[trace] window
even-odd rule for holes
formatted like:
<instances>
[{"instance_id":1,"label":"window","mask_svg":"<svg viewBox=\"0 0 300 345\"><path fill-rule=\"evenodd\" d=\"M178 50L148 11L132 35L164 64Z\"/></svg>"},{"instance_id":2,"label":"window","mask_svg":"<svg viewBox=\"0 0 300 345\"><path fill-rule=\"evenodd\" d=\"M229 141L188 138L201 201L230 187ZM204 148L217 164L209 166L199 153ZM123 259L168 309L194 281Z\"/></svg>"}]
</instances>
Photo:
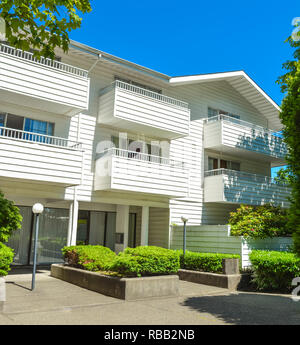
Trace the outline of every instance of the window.
<instances>
[{"instance_id":1,"label":"window","mask_svg":"<svg viewBox=\"0 0 300 345\"><path fill-rule=\"evenodd\" d=\"M0 127L5 127L11 129L33 133L38 134L50 136L54 136L54 123L44 121L36 120L25 117L12 114L8 113L0 113ZM0 132L3 135L21 139L30 140L34 141L51 143L51 138L48 139L44 137L36 136L26 133L21 132L17 132L7 130L7 131Z\"/></svg>"},{"instance_id":2,"label":"window","mask_svg":"<svg viewBox=\"0 0 300 345\"><path fill-rule=\"evenodd\" d=\"M219 115L225 115L236 119L240 119L240 115L238 115L221 110L216 109L208 107L208 118L209 118Z\"/></svg>"},{"instance_id":3,"label":"window","mask_svg":"<svg viewBox=\"0 0 300 345\"><path fill-rule=\"evenodd\" d=\"M240 171L240 162L238 162L226 160L216 158L208 157L208 170L225 169Z\"/></svg>"},{"instance_id":4,"label":"window","mask_svg":"<svg viewBox=\"0 0 300 345\"><path fill-rule=\"evenodd\" d=\"M122 78L117 76L115 76L115 80L118 80L125 83L131 84L131 85L139 87L156 93L162 94L162 90L154 88L150 86L139 83L131 80Z\"/></svg>"},{"instance_id":5,"label":"window","mask_svg":"<svg viewBox=\"0 0 300 345\"><path fill-rule=\"evenodd\" d=\"M5 126L5 122L6 114L0 113L0 127L4 127Z\"/></svg>"},{"instance_id":6,"label":"window","mask_svg":"<svg viewBox=\"0 0 300 345\"><path fill-rule=\"evenodd\" d=\"M35 120L27 118L25 120L24 130L28 132L36 133L41 134L52 136L53 136L54 128L54 124L43 121Z\"/></svg>"}]
</instances>

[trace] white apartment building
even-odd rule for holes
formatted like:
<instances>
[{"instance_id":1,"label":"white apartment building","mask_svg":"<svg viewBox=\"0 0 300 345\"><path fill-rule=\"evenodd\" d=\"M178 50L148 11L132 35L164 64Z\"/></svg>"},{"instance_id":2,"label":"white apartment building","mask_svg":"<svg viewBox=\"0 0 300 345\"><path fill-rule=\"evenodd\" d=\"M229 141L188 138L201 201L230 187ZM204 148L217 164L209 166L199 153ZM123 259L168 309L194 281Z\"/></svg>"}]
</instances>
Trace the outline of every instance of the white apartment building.
<instances>
[{"instance_id":1,"label":"white apartment building","mask_svg":"<svg viewBox=\"0 0 300 345\"><path fill-rule=\"evenodd\" d=\"M188 218L188 225L226 224L230 212L242 203L258 205L270 202L286 207L289 191L286 186L275 184L271 177L271 167L285 165L286 146L275 132L281 130L278 105L243 71L176 77L171 77L79 43L72 41L68 55L58 50L56 61L44 59L38 61L28 52L23 52L2 43L0 52L0 190L20 208L23 218L22 229L14 234L8 243L15 251L14 264L27 266L32 261L34 218L31 210L33 203L40 202L45 208L40 220L38 263L43 264L61 261L61 247L78 243L106 245L117 252L127 246L148 245L169 246L171 224L182 224L181 216Z\"/></svg>"}]
</instances>

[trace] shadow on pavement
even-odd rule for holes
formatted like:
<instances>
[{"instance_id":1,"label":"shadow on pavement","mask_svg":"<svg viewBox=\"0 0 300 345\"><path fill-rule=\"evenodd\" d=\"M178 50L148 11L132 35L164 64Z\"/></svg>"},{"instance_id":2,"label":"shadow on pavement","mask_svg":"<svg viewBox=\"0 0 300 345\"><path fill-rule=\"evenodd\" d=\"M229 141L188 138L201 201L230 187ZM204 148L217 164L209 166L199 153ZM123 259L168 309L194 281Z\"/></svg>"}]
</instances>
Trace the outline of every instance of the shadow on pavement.
<instances>
[{"instance_id":1,"label":"shadow on pavement","mask_svg":"<svg viewBox=\"0 0 300 345\"><path fill-rule=\"evenodd\" d=\"M245 325L250 324L255 325L282 325L300 325L300 302L293 301L292 298L276 295L272 295L256 293L255 294L247 293L232 293L234 294L227 295L196 297L186 298L182 305L188 307L201 313L208 313L227 323L238 325Z\"/></svg>"}]
</instances>

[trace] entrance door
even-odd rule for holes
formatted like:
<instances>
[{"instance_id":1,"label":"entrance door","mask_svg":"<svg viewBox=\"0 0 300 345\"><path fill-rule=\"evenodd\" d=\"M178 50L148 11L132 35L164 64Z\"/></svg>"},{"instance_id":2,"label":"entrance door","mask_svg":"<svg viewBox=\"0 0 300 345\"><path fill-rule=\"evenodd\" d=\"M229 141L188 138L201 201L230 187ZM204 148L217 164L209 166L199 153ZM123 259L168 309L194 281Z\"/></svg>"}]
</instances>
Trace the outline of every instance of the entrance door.
<instances>
[{"instance_id":1,"label":"entrance door","mask_svg":"<svg viewBox=\"0 0 300 345\"><path fill-rule=\"evenodd\" d=\"M61 250L67 243L67 237L69 217L69 210L65 209L44 208L44 212L40 215L39 228L39 232L37 248L37 264L47 264L64 262L63 261ZM15 231L8 241L7 245L13 249L15 253L13 264L18 265L28 265L33 263L34 234L35 228L34 219L31 207L24 207L19 207L23 220L21 229Z\"/></svg>"}]
</instances>

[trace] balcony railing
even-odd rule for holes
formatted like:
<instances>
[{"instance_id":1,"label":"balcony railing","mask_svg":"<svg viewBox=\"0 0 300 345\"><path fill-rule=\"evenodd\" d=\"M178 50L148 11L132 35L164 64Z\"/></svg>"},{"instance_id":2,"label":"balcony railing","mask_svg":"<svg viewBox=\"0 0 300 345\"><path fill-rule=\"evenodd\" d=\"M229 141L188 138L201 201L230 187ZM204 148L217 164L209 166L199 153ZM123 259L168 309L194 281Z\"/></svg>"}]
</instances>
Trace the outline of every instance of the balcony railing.
<instances>
[{"instance_id":1,"label":"balcony railing","mask_svg":"<svg viewBox=\"0 0 300 345\"><path fill-rule=\"evenodd\" d=\"M275 136L276 138L279 142L283 142L283 140L278 132L252 123L242 120L241 120L227 115L221 114L215 116L207 118L204 119L204 123L210 123L218 121L228 121L228 122L247 127L258 131L263 132L272 136Z\"/></svg>"},{"instance_id":2,"label":"balcony railing","mask_svg":"<svg viewBox=\"0 0 300 345\"><path fill-rule=\"evenodd\" d=\"M205 177L222 175L226 175L230 177L233 177L250 182L262 183L269 184L273 184L285 186L289 186L288 183L281 182L277 182L274 178L271 177L258 174L249 173L241 171L226 169L220 168L222 169L217 169L206 171L204 175Z\"/></svg>"},{"instance_id":3,"label":"balcony railing","mask_svg":"<svg viewBox=\"0 0 300 345\"><path fill-rule=\"evenodd\" d=\"M185 102L180 100L175 99L171 97L160 94L131 84L117 80L112 83L112 84L105 88L101 90L100 96L101 95L106 93L109 91L114 88L118 88L143 96L165 103L178 107L187 109L189 108L188 103Z\"/></svg>"},{"instance_id":4,"label":"balcony railing","mask_svg":"<svg viewBox=\"0 0 300 345\"><path fill-rule=\"evenodd\" d=\"M125 158L135 160L154 163L165 165L167 165L177 167L183 167L184 169L184 162L177 161L164 157L133 151L117 148L109 148L98 154L97 155L96 159L100 158L104 156L113 156Z\"/></svg>"},{"instance_id":5,"label":"balcony railing","mask_svg":"<svg viewBox=\"0 0 300 345\"><path fill-rule=\"evenodd\" d=\"M0 138L5 137L11 139L29 142L34 142L40 144L70 149L75 150L82 150L82 144L74 141L63 138L45 135L44 134L34 133L26 131L20 130L4 127L0 127Z\"/></svg>"},{"instance_id":6,"label":"balcony railing","mask_svg":"<svg viewBox=\"0 0 300 345\"><path fill-rule=\"evenodd\" d=\"M1 43L0 48L0 52L26 60L52 68L81 77L86 78L88 78L88 71L79 68L54 60L47 58L42 57L38 59L38 58L34 57L34 54L30 52L24 51Z\"/></svg>"}]
</instances>

